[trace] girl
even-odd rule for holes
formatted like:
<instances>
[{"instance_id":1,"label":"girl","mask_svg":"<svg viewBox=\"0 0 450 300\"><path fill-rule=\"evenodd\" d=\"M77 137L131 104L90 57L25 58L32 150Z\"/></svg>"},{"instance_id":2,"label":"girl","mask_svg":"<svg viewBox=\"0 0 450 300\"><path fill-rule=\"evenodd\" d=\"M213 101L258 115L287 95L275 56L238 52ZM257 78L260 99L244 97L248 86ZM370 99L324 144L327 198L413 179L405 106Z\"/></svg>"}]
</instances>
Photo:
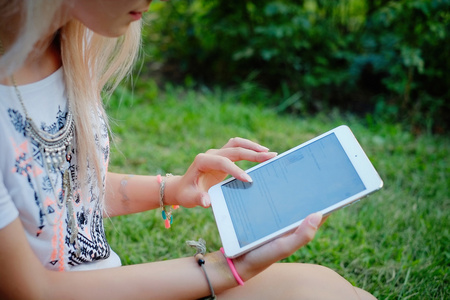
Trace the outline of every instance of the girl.
<instances>
[{"instance_id":1,"label":"girl","mask_svg":"<svg viewBox=\"0 0 450 300\"><path fill-rule=\"evenodd\" d=\"M276 155L263 146L242 138L233 138L220 149L213 149L198 155L183 176L131 176L109 173L107 169L109 152L107 119L99 95L104 90L111 92L132 66L139 47L141 17L151 3L145 0L0 0L0 279L0 298L13 299L195 299L216 295L221 299L373 299L367 292L354 287L333 271L320 266L301 264L273 264L310 242L323 219L319 213L311 215L292 233L277 239L234 260L227 260L221 251L168 261L121 267L119 257L110 248L105 238L102 217L134 213L157 208L161 205L210 206L207 188L224 179L227 173L243 181L251 181L250 177L233 162L240 160L262 162Z\"/></svg>"}]
</instances>

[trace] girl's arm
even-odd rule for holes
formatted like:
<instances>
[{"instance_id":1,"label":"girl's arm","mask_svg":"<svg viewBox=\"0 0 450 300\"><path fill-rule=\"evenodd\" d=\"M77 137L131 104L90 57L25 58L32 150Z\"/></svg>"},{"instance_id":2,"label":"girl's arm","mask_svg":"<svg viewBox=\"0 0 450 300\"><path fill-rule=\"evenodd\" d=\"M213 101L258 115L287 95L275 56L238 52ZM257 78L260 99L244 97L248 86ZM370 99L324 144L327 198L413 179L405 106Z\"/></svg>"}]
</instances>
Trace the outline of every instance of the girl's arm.
<instances>
[{"instance_id":1,"label":"girl's arm","mask_svg":"<svg viewBox=\"0 0 450 300\"><path fill-rule=\"evenodd\" d=\"M22 224L18 218L0 231L0 298L13 299L96 299L100 298L115 299L197 299L210 294L209 287L202 271L193 257L115 268L91 271L69 272L56 272L45 269L34 254L28 243ZM233 163L238 160L263 161L275 156L259 145L244 139L231 139L222 149L211 150L197 156L185 175L168 179L166 190L166 204L178 204L189 207L201 204L203 199L209 206L209 198L206 192L210 186L224 179L227 173L246 182L246 174ZM290 255L313 238L321 219L321 215L317 214L309 217L293 232L260 247L234 260L237 271L245 281L264 270L275 262ZM111 174L107 181L107 187L113 189L107 192L106 206L110 215L134 212L158 207L159 199L159 185L155 177L132 177L128 183L129 191L121 196L120 184L124 179L123 175ZM207 273L217 294L238 285L222 253L214 252L205 256Z\"/></svg>"},{"instance_id":2,"label":"girl's arm","mask_svg":"<svg viewBox=\"0 0 450 300\"><path fill-rule=\"evenodd\" d=\"M91 271L67 272L49 271L43 267L32 251L27 240L20 220L16 219L11 224L0 230L0 279L0 299L124 299L193 299L208 295L209 288L200 268L193 257L179 259L161 262ZM205 266L217 292L236 286L237 284L230 272L226 267L226 261L221 253L212 253L207 256Z\"/></svg>"},{"instance_id":3,"label":"girl's arm","mask_svg":"<svg viewBox=\"0 0 450 300\"><path fill-rule=\"evenodd\" d=\"M157 208L159 207L159 185L156 176L145 176L113 173L109 172L107 175L106 184L106 188L105 207L107 216L113 216L136 213ZM176 177L170 178L171 184L168 179L166 182L167 186L172 185L173 181L177 181ZM165 191L169 192L169 188Z\"/></svg>"},{"instance_id":4,"label":"girl's arm","mask_svg":"<svg viewBox=\"0 0 450 300\"><path fill-rule=\"evenodd\" d=\"M0 231L0 298L7 299L135 299L197 299L211 294L203 272L193 257L184 258L159 262L91 271L67 272L58 272L45 269L34 254L30 247L20 220L18 218ZM289 255L312 239L321 220L321 216L318 214L307 217L295 232L277 239L234 260L237 271L245 281L267 268L271 264ZM205 268L216 293L219 294L224 291L238 286L223 255L218 251L205 256ZM245 286L237 288L245 289Z\"/></svg>"},{"instance_id":5,"label":"girl's arm","mask_svg":"<svg viewBox=\"0 0 450 300\"><path fill-rule=\"evenodd\" d=\"M227 144L220 149L212 149L197 155L194 161L183 176L166 177L165 200L165 205L180 205L188 208L198 206L209 207L210 201L207 191L213 185L220 182L229 174L240 180L247 181L251 180L243 170L234 164L235 161L244 160L256 162L262 162L274 157L277 153L269 152L267 148L248 140L240 138L231 138ZM108 173L106 184L106 212L108 216L113 216L141 212L159 207L159 184L155 176L144 176Z\"/></svg>"}]
</instances>

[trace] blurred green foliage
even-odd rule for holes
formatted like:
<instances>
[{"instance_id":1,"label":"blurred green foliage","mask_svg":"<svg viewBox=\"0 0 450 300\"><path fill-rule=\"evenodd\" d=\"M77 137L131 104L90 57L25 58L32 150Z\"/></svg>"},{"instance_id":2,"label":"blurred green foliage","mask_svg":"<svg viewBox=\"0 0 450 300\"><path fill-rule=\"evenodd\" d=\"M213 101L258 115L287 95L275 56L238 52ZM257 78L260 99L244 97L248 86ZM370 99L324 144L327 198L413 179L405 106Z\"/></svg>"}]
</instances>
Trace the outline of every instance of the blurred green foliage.
<instances>
[{"instance_id":1,"label":"blurred green foliage","mask_svg":"<svg viewBox=\"0 0 450 300\"><path fill-rule=\"evenodd\" d=\"M230 86L253 90L267 91L276 96L258 100L261 104L276 106L278 110L296 113L311 113L335 107L366 115L369 123L400 121L417 131L443 132L450 127L448 115L450 111L450 58L450 0L444 0L262 0L226 1L220 0L174 0L164 3L155 3L147 17L147 25L144 30L144 59L142 73L149 76L158 76L192 86L196 84ZM256 101L251 96L248 101Z\"/></svg>"}]
</instances>

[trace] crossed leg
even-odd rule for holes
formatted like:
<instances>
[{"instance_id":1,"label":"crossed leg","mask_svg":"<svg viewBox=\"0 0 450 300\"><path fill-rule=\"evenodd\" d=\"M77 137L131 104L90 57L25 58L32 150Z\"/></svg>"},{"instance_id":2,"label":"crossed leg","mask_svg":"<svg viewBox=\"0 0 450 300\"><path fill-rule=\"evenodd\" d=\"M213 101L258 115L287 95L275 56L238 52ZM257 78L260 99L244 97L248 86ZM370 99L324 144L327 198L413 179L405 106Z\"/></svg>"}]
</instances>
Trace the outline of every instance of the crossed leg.
<instances>
[{"instance_id":1,"label":"crossed leg","mask_svg":"<svg viewBox=\"0 0 450 300\"><path fill-rule=\"evenodd\" d=\"M273 265L247 282L242 286L228 290L218 296L218 299L253 299L257 300L266 299L276 300L285 299L312 299L375 300L377 299L369 293L353 286L346 280L338 274L330 269L322 266L310 264L288 263L279 263Z\"/></svg>"}]
</instances>

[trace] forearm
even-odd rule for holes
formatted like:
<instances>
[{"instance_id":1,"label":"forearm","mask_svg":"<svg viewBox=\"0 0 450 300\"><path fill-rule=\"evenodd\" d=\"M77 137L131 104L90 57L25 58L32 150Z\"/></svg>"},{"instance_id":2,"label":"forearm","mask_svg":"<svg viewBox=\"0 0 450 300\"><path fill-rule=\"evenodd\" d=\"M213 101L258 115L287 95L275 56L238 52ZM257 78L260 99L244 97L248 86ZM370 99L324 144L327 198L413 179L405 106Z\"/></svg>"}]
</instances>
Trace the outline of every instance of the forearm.
<instances>
[{"instance_id":1,"label":"forearm","mask_svg":"<svg viewBox=\"0 0 450 300\"><path fill-rule=\"evenodd\" d=\"M88 271L60 272L47 270L39 261L29 245L21 221L17 219L0 231L0 279L0 299L7 299L158 299L195 299L209 295L210 291L204 274L194 257L189 257L172 260L114 268ZM213 251L205 256L205 267L216 294L238 285L232 274L222 253ZM238 268L239 273L246 268ZM246 273L244 278L248 278Z\"/></svg>"},{"instance_id":2,"label":"forearm","mask_svg":"<svg viewBox=\"0 0 450 300\"><path fill-rule=\"evenodd\" d=\"M211 294L204 273L193 257L188 257L174 260L93 271L58 273L49 271L49 283L53 286L58 288L53 289L48 288L49 293L46 299L61 299L69 297L76 299L172 299L197 299ZM218 251L205 256L205 267L216 294L238 285L230 271L223 255Z\"/></svg>"},{"instance_id":3,"label":"forearm","mask_svg":"<svg viewBox=\"0 0 450 300\"><path fill-rule=\"evenodd\" d=\"M112 173L108 173L106 184L105 207L108 216L115 216L140 212L158 208L160 204L160 186L155 176L146 176ZM166 179L165 200L165 204L175 204L171 193L179 178L178 176L174 176Z\"/></svg>"}]
</instances>

